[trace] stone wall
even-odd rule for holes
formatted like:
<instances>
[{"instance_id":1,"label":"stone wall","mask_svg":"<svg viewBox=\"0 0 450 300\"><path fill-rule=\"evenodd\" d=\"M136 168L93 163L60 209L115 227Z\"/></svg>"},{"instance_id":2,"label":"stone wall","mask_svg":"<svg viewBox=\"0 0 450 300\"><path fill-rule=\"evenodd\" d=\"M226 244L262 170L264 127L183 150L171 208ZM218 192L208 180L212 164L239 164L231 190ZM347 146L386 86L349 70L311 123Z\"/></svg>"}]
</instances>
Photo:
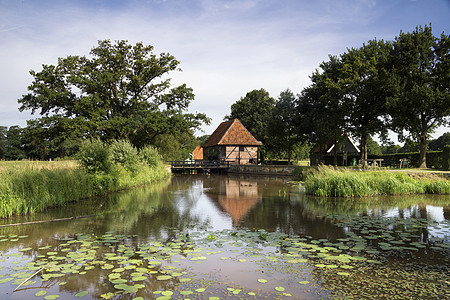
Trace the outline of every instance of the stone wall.
<instances>
[{"instance_id":1,"label":"stone wall","mask_svg":"<svg viewBox=\"0 0 450 300\"><path fill-rule=\"evenodd\" d=\"M283 165L231 165L227 172L231 173L250 174L261 175L275 175L288 176L292 176L295 166Z\"/></svg>"}]
</instances>

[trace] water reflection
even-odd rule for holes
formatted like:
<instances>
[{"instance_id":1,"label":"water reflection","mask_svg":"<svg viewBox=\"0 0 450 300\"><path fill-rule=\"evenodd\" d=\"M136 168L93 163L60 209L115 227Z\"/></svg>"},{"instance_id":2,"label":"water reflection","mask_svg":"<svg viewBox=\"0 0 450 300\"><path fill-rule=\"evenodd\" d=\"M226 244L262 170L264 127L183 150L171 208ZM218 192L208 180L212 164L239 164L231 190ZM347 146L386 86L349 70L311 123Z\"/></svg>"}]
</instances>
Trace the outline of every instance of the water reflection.
<instances>
[{"instance_id":1,"label":"water reflection","mask_svg":"<svg viewBox=\"0 0 450 300\"><path fill-rule=\"evenodd\" d=\"M231 218L235 226L239 224L242 220L262 198L258 191L258 183L256 180L227 177L223 178L217 182L206 182L205 189L206 187L205 194L211 198L220 210L228 214Z\"/></svg>"},{"instance_id":2,"label":"water reflection","mask_svg":"<svg viewBox=\"0 0 450 300\"><path fill-rule=\"evenodd\" d=\"M4 227L0 229L0 234L5 235L13 233L26 234L31 236L48 235L64 236L68 233L84 232L88 231L102 233L110 231L136 234L146 238L170 238L172 231L185 231L195 227L216 230L239 228L262 229L271 232L276 231L291 235L307 235L316 238L326 238L332 240L345 236L345 231L335 225L336 221L326 215L351 215L376 217L417 218L433 220L440 222L450 219L450 195L387 197L375 197L355 199L333 199L306 196L297 185L289 184L281 178L238 176L204 176L200 175L188 176L174 176L169 182L167 182L112 194L102 198L88 199L59 208L50 209L46 212L34 215L0 220L0 224L17 223L77 216L96 215L88 218L24 226Z\"/></svg>"},{"instance_id":3,"label":"water reflection","mask_svg":"<svg viewBox=\"0 0 450 300\"><path fill-rule=\"evenodd\" d=\"M450 239L450 196L429 196L375 197L355 199L332 199L306 196L297 184L290 184L284 179L267 177L186 175L173 177L170 181L112 194L105 197L85 200L31 216L13 218L1 220L0 225L68 217L94 215L86 218L18 226L0 227L0 253L16 252L21 248L30 247L29 256L34 258L48 251L38 249L47 246L60 249L62 239L85 233L101 236L110 231L125 235L128 243L137 251L138 245L151 239L173 241L180 232L210 230L237 229L264 230L268 232L278 232L288 236L299 236L336 243L342 238L355 239L351 247L370 247L378 249L389 242L391 248L404 245L410 246L419 243L411 256L402 259L423 263L448 265L448 251L440 247L435 253L433 249ZM107 271L96 269L84 277L70 276L66 278L67 286L60 288L62 298L69 297L79 290L89 290L97 296L112 288L106 284ZM174 282L145 281L146 289L173 289ZM12 266L17 261L11 256L1 266ZM57 289L56 285L59 281L55 279L44 283ZM103 278L99 285L92 278ZM234 277L234 264L229 276ZM111 251L118 251L118 247L111 247ZM35 291L30 291L29 295L32 299ZM10 290L4 284L0 289ZM211 269L215 266L205 265ZM362 243L361 236L365 238Z\"/></svg>"}]
</instances>

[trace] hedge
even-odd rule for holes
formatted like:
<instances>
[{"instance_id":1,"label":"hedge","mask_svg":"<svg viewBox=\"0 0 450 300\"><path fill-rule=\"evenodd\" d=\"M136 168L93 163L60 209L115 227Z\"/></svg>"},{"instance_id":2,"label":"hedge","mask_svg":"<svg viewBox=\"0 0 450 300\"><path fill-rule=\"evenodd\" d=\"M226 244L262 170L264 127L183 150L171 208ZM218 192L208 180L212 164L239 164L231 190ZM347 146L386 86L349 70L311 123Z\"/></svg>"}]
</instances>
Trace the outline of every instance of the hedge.
<instances>
[{"instance_id":1,"label":"hedge","mask_svg":"<svg viewBox=\"0 0 450 300\"><path fill-rule=\"evenodd\" d=\"M409 167L419 167L420 153L418 152L412 152L410 153L398 153L394 154L374 155L369 155L368 159L369 158L380 159L384 159L383 166L392 167L398 167L400 160L405 158L410 161ZM441 169L443 168L443 160L444 162L443 155L444 157L443 151L427 151L426 162L428 168Z\"/></svg>"},{"instance_id":2,"label":"hedge","mask_svg":"<svg viewBox=\"0 0 450 300\"><path fill-rule=\"evenodd\" d=\"M445 145L443 149L442 160L442 169L447 171L450 170L450 145Z\"/></svg>"}]
</instances>

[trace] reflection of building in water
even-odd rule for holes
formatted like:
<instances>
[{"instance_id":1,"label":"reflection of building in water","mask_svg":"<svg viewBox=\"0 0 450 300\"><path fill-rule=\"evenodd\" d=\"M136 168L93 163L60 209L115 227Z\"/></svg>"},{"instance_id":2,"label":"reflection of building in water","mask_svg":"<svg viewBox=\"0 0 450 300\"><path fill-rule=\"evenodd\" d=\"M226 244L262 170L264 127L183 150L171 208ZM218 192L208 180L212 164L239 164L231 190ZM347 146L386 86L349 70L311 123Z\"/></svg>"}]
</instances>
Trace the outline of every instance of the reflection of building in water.
<instances>
[{"instance_id":1,"label":"reflection of building in water","mask_svg":"<svg viewBox=\"0 0 450 300\"><path fill-rule=\"evenodd\" d=\"M258 193L258 185L256 181L242 180L230 178L225 178L220 180L217 192L217 198L214 197L220 209L230 215L235 224L240 222L260 200L261 198Z\"/></svg>"}]
</instances>

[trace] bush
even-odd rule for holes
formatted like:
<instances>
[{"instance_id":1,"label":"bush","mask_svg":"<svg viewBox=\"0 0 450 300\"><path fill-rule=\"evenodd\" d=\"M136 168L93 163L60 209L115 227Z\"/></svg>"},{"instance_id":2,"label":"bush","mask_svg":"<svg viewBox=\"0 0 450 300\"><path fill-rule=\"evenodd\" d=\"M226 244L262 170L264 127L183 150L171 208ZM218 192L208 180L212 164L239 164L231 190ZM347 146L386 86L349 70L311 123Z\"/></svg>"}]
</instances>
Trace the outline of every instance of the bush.
<instances>
[{"instance_id":1,"label":"bush","mask_svg":"<svg viewBox=\"0 0 450 300\"><path fill-rule=\"evenodd\" d=\"M139 162L138 153L136 149L129 141L125 140L119 140L117 141L113 141L109 147L111 155L111 161L116 164L122 165L125 169L132 172L136 171L138 162Z\"/></svg>"},{"instance_id":2,"label":"bush","mask_svg":"<svg viewBox=\"0 0 450 300\"><path fill-rule=\"evenodd\" d=\"M151 145L147 145L139 151L139 156L140 160L150 166L157 166L161 161L161 156L158 151L155 147Z\"/></svg>"},{"instance_id":3,"label":"bush","mask_svg":"<svg viewBox=\"0 0 450 300\"><path fill-rule=\"evenodd\" d=\"M80 149L77 156L81 164L88 173L94 173L99 172L110 173L112 165L110 158L110 151L106 145L102 141L98 139L91 140L86 140L82 142Z\"/></svg>"}]
</instances>

